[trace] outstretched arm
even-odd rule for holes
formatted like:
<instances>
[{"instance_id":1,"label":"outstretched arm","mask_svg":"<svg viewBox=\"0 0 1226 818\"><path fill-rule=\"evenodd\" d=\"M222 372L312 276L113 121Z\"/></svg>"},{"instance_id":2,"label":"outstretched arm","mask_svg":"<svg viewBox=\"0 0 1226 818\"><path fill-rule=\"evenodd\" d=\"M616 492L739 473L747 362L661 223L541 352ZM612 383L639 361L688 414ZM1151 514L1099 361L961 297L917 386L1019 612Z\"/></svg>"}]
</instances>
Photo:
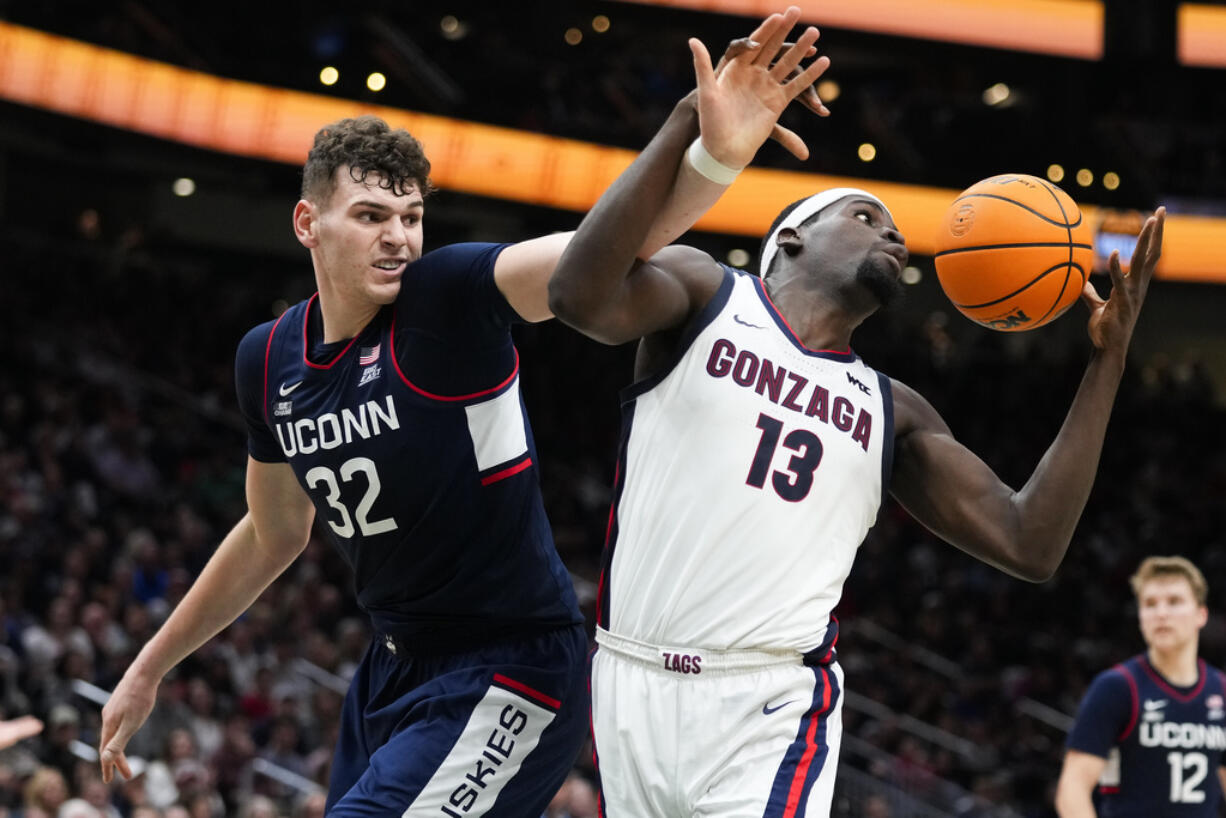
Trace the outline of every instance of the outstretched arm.
<instances>
[{"instance_id":1,"label":"outstretched arm","mask_svg":"<svg viewBox=\"0 0 1226 818\"><path fill-rule=\"evenodd\" d=\"M697 40L690 41L698 84L696 109L684 100L633 164L617 179L584 220L563 256L550 284L550 307L565 322L606 343L620 343L680 324L713 292L720 270L710 257L695 258L695 251L674 254L695 276L675 269L674 259L653 257L658 249L691 226L726 187L705 179L683 155L699 131L706 153L728 168L744 168L774 129L783 110L824 71L830 62L823 56L802 70L796 71L818 37L817 29L808 28L793 46L783 48L786 35L800 14L794 6L784 14L771 15L751 36L754 45L729 58L717 73L704 46ZM780 142L803 157L807 152L799 138L782 130Z\"/></svg>"},{"instance_id":2,"label":"outstretched arm","mask_svg":"<svg viewBox=\"0 0 1226 818\"><path fill-rule=\"evenodd\" d=\"M1162 208L1144 224L1128 274L1122 272L1117 253L1108 262L1114 289L1105 302L1087 280L1082 299L1090 308L1089 333L1095 350L1061 429L1020 492L1004 484L981 459L954 439L946 424L926 400L905 386L895 385L896 455L891 491L907 510L934 533L976 557L1021 578L1039 582L1050 577L1062 561L1093 484L1111 409L1122 375L1133 328L1160 253L1165 212Z\"/></svg>"},{"instance_id":3,"label":"outstretched arm","mask_svg":"<svg viewBox=\"0 0 1226 818\"><path fill-rule=\"evenodd\" d=\"M313 506L286 463L269 464L249 459L247 474L248 514L230 531L179 604L138 655L115 688L103 711L99 750L103 780L109 783L117 767L126 779L132 776L124 751L129 739L151 714L160 681L171 668L238 617L305 548L314 516Z\"/></svg>"}]
</instances>

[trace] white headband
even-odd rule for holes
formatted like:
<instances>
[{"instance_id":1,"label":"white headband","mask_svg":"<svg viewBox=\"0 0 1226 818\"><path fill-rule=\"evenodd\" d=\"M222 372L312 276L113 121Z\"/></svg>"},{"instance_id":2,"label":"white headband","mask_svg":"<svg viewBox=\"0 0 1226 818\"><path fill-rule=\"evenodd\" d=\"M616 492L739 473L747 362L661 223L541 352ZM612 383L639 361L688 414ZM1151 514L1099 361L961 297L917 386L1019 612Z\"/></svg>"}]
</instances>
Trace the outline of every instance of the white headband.
<instances>
[{"instance_id":1,"label":"white headband","mask_svg":"<svg viewBox=\"0 0 1226 818\"><path fill-rule=\"evenodd\" d=\"M852 188L832 188L818 193L802 201L780 223L770 235L765 243L759 265L760 276L765 276L778 250L777 237L784 228L795 229L829 205L845 197L856 196L876 203L891 219L893 218L888 209L880 199L864 190Z\"/></svg>"}]
</instances>

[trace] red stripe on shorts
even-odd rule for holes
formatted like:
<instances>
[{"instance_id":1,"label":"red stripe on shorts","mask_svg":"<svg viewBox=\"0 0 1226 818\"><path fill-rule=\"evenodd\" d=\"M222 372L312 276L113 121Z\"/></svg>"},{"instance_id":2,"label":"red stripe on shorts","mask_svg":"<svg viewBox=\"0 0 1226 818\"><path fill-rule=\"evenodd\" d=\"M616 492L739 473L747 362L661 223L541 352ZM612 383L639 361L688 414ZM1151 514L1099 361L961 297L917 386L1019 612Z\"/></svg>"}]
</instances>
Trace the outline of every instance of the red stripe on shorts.
<instances>
[{"instance_id":1,"label":"red stripe on shorts","mask_svg":"<svg viewBox=\"0 0 1226 818\"><path fill-rule=\"evenodd\" d=\"M822 708L812 715L806 733L806 747L792 780L785 809L782 818L794 818L799 808L802 794L804 790L809 768L818 749L816 738L817 729L823 715L830 710L831 689L827 671L821 668L823 691Z\"/></svg>"},{"instance_id":2,"label":"red stripe on shorts","mask_svg":"<svg viewBox=\"0 0 1226 818\"><path fill-rule=\"evenodd\" d=\"M493 679L494 682L519 692L555 710L560 709L562 702L522 683L500 674L494 674Z\"/></svg>"}]
</instances>

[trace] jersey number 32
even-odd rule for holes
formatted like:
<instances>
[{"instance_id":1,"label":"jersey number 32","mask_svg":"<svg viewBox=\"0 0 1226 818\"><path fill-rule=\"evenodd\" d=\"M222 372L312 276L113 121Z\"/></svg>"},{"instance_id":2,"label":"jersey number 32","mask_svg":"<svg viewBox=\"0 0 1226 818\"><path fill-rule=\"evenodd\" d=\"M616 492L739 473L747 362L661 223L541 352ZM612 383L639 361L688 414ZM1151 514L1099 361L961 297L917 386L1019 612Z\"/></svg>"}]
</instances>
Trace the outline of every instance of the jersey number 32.
<instances>
[{"instance_id":1,"label":"jersey number 32","mask_svg":"<svg viewBox=\"0 0 1226 818\"><path fill-rule=\"evenodd\" d=\"M334 532L342 538L351 538L357 530L365 537L397 530L397 524L393 518L370 520L369 514L381 490L381 484L375 462L365 457L355 457L342 464L338 473L325 466L315 466L306 473L305 482L312 488L325 487L327 492L323 500L339 515L339 520L329 518L327 522ZM341 491L340 482L349 483L360 473L365 477L366 489L352 514L347 506L341 502Z\"/></svg>"}]
</instances>

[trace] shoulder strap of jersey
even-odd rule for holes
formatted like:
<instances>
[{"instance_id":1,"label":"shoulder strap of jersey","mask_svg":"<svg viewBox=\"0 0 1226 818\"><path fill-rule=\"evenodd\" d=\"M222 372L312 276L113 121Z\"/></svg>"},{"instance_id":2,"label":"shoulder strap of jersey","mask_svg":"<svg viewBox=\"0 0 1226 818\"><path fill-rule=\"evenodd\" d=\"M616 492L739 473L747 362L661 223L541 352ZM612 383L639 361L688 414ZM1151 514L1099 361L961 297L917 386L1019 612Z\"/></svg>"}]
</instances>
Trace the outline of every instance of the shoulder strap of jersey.
<instances>
[{"instance_id":1,"label":"shoulder strap of jersey","mask_svg":"<svg viewBox=\"0 0 1226 818\"><path fill-rule=\"evenodd\" d=\"M1116 739L1117 743L1125 740L1136 727L1139 713L1139 695L1137 682L1127 663L1121 663L1115 666L1112 670L1120 673L1128 684L1130 695L1130 717L1124 729Z\"/></svg>"},{"instance_id":2,"label":"shoulder strap of jersey","mask_svg":"<svg viewBox=\"0 0 1226 818\"><path fill-rule=\"evenodd\" d=\"M292 308L284 311L277 319L270 330L266 346L264 360L262 398L261 406L265 422L269 424L269 399L268 390L270 362L273 340L280 324L287 314L293 311Z\"/></svg>"}]
</instances>

